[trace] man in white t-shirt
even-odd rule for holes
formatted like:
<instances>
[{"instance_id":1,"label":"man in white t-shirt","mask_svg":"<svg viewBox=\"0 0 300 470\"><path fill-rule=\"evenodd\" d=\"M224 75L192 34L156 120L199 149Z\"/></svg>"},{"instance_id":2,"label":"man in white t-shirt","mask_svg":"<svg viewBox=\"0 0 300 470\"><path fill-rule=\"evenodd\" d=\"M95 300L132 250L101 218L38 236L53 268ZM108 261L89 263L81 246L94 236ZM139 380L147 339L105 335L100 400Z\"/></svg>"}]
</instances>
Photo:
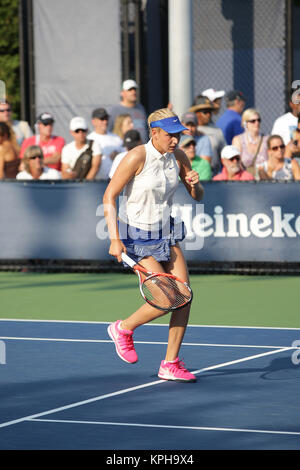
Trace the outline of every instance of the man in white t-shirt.
<instances>
[{"instance_id":1,"label":"man in white t-shirt","mask_svg":"<svg viewBox=\"0 0 300 470\"><path fill-rule=\"evenodd\" d=\"M70 133L74 140L63 147L61 156L62 168L62 179L74 179L78 177L74 169L76 163L81 154L88 149L89 145L87 138L88 127L85 119L81 117L74 117L70 122ZM84 179L91 180L95 179L101 165L102 151L98 142L94 141L91 148L92 152L92 156L91 167Z\"/></svg>"},{"instance_id":2,"label":"man in white t-shirt","mask_svg":"<svg viewBox=\"0 0 300 470\"><path fill-rule=\"evenodd\" d=\"M108 131L108 122L109 116L107 112L104 108L98 108L93 111L92 116L92 124L95 130L88 135L88 139L99 143L101 147L102 151L102 160L100 168L96 177L96 179L106 180L109 179L109 172L111 168L113 160L118 153L124 151L122 139L118 136Z\"/></svg>"},{"instance_id":3,"label":"man in white t-shirt","mask_svg":"<svg viewBox=\"0 0 300 470\"><path fill-rule=\"evenodd\" d=\"M285 145L289 145L288 144L292 139L293 133L297 127L298 123L298 119L300 116L300 88L297 92L293 91L289 104L291 111L286 113L275 120L272 130L272 135L280 135L283 140Z\"/></svg>"}]
</instances>

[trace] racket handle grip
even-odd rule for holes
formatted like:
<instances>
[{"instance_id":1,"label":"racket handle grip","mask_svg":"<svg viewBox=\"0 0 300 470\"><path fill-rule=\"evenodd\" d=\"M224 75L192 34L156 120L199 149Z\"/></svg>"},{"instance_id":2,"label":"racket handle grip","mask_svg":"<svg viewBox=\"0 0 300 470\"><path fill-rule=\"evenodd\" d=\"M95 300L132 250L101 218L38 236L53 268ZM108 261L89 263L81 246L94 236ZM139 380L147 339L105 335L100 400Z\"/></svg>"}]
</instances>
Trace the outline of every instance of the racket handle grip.
<instances>
[{"instance_id":1,"label":"racket handle grip","mask_svg":"<svg viewBox=\"0 0 300 470\"><path fill-rule=\"evenodd\" d=\"M129 266L133 268L137 263L134 261L127 255L123 252L122 252L121 256L123 261Z\"/></svg>"}]
</instances>

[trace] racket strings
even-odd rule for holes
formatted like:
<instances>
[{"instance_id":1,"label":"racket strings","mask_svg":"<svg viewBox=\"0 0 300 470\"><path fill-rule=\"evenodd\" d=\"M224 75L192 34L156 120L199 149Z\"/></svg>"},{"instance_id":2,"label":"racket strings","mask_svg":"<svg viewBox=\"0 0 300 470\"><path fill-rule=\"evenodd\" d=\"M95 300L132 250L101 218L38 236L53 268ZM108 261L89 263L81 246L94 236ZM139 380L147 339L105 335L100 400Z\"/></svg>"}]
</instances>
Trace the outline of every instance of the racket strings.
<instances>
[{"instance_id":1,"label":"racket strings","mask_svg":"<svg viewBox=\"0 0 300 470\"><path fill-rule=\"evenodd\" d=\"M142 289L146 300L147 300L154 305L164 309L175 309L180 307L188 303L191 299L191 292L187 285L175 279L165 276L155 275L145 280L142 285Z\"/></svg>"}]
</instances>

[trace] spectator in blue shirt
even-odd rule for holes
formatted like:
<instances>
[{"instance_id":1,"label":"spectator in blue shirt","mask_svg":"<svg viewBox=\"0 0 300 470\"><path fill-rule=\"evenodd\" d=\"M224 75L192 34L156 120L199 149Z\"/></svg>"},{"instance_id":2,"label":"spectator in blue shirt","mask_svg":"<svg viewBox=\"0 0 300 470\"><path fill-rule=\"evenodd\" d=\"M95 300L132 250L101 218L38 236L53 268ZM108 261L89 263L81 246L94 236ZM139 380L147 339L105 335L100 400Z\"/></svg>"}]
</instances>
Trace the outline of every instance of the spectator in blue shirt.
<instances>
[{"instance_id":1,"label":"spectator in blue shirt","mask_svg":"<svg viewBox=\"0 0 300 470\"><path fill-rule=\"evenodd\" d=\"M226 98L227 110L220 117L216 122L216 126L222 129L225 139L228 145L232 145L232 140L235 136L240 134L245 131L241 125L241 115L245 107L246 100L242 92L235 90L228 92Z\"/></svg>"}]
</instances>

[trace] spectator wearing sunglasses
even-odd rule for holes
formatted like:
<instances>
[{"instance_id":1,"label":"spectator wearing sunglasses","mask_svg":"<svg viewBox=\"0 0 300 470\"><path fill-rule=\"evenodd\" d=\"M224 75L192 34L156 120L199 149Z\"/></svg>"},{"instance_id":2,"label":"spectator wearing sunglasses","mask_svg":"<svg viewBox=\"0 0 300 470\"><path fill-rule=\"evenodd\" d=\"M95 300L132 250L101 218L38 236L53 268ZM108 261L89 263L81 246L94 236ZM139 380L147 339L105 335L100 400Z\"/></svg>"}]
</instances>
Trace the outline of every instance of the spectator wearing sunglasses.
<instances>
[{"instance_id":1,"label":"spectator wearing sunglasses","mask_svg":"<svg viewBox=\"0 0 300 470\"><path fill-rule=\"evenodd\" d=\"M189 159L191 164L192 169L198 173L200 181L211 180L212 176L211 168L209 163L204 159L196 155L196 140L190 135L185 135L183 134L179 142L179 148L184 151L184 152Z\"/></svg>"},{"instance_id":2,"label":"spectator wearing sunglasses","mask_svg":"<svg viewBox=\"0 0 300 470\"><path fill-rule=\"evenodd\" d=\"M11 138L15 140L16 146L17 144L19 150L23 141L33 135L33 133L27 121L19 120L14 120L12 117L12 106L9 101L5 100L6 101L0 104L0 122L4 122L10 127L11 133Z\"/></svg>"},{"instance_id":3,"label":"spectator wearing sunglasses","mask_svg":"<svg viewBox=\"0 0 300 470\"><path fill-rule=\"evenodd\" d=\"M279 181L296 180L300 180L300 168L298 162L294 159L290 159L284 158L286 145L285 145L283 139L280 135L271 135L268 139L267 143L268 149L268 160L262 164L258 166L258 173L261 180L275 180Z\"/></svg>"},{"instance_id":4,"label":"spectator wearing sunglasses","mask_svg":"<svg viewBox=\"0 0 300 470\"><path fill-rule=\"evenodd\" d=\"M49 112L45 112L38 116L36 126L37 134L30 137L24 140L22 144L20 154L21 160L27 147L34 145L40 146L43 152L44 160L44 165L57 170L57 171L61 171L61 151L65 144L65 141L63 137L54 135L53 132L53 128L55 120L53 116Z\"/></svg>"},{"instance_id":5,"label":"spectator wearing sunglasses","mask_svg":"<svg viewBox=\"0 0 300 470\"><path fill-rule=\"evenodd\" d=\"M44 166L44 156L41 147L36 145L33 145L26 148L24 152L23 158L23 162L24 170L18 173L16 177L17 180L57 180L61 179L61 173L55 169L50 167Z\"/></svg>"},{"instance_id":6,"label":"spectator wearing sunglasses","mask_svg":"<svg viewBox=\"0 0 300 470\"><path fill-rule=\"evenodd\" d=\"M260 131L261 121L261 117L259 111L253 108L249 108L243 112L241 122L244 132L241 134L233 138L232 144L239 149L243 166L251 173L255 176L256 174L256 165L261 164L268 159L267 148L267 142L268 136L264 136Z\"/></svg>"},{"instance_id":7,"label":"spectator wearing sunglasses","mask_svg":"<svg viewBox=\"0 0 300 470\"><path fill-rule=\"evenodd\" d=\"M198 121L195 112L186 112L182 118L182 123L186 126L186 130L182 132L183 135L187 135L192 136L196 144L196 150L197 154L203 159L207 161L210 166L212 155L212 150L209 138L202 133L197 131L197 127Z\"/></svg>"},{"instance_id":8,"label":"spectator wearing sunglasses","mask_svg":"<svg viewBox=\"0 0 300 470\"><path fill-rule=\"evenodd\" d=\"M86 120L82 117L78 116L71 119L69 128L71 136L73 137L73 141L62 148L62 179L77 179L77 173L73 171L78 159L89 147L89 141L87 140L88 126ZM99 142L93 141L91 148L91 156L92 154L91 166L87 174L84 179L91 180L95 179L101 164L102 151Z\"/></svg>"},{"instance_id":9,"label":"spectator wearing sunglasses","mask_svg":"<svg viewBox=\"0 0 300 470\"><path fill-rule=\"evenodd\" d=\"M229 145L224 147L221 153L221 159L223 166L222 171L217 175L213 177L213 181L249 181L254 180L253 175L245 170L244 170L241 162L241 158L239 149L232 145Z\"/></svg>"},{"instance_id":10,"label":"spectator wearing sunglasses","mask_svg":"<svg viewBox=\"0 0 300 470\"><path fill-rule=\"evenodd\" d=\"M210 162L213 175L217 174L221 170L222 166L220 156L221 151L226 144L225 137L224 139L223 131L215 125L212 121L212 114L215 110L215 106L213 102L211 102L209 98L205 96L200 95L195 99L195 103L191 109L195 112L197 119L197 131L202 134L206 135L209 139L211 146L211 158ZM199 148L197 150L197 154L200 155Z\"/></svg>"},{"instance_id":11,"label":"spectator wearing sunglasses","mask_svg":"<svg viewBox=\"0 0 300 470\"><path fill-rule=\"evenodd\" d=\"M109 180L109 173L112 166L112 163L117 154L118 154L124 150L123 146L123 142L121 138L117 135L113 133L108 131L108 127L109 115L105 108L96 108L92 113L92 123L94 130L89 134L88 134L87 138L96 142L100 145L102 151L102 155L101 164L98 172L95 179L104 180Z\"/></svg>"},{"instance_id":12,"label":"spectator wearing sunglasses","mask_svg":"<svg viewBox=\"0 0 300 470\"><path fill-rule=\"evenodd\" d=\"M241 116L245 108L246 100L242 92L237 90L233 90L228 92L225 99L227 108L226 110L219 118L216 122L216 126L222 129L227 145L231 145L234 137L239 134L243 133L243 129L241 125Z\"/></svg>"}]
</instances>

